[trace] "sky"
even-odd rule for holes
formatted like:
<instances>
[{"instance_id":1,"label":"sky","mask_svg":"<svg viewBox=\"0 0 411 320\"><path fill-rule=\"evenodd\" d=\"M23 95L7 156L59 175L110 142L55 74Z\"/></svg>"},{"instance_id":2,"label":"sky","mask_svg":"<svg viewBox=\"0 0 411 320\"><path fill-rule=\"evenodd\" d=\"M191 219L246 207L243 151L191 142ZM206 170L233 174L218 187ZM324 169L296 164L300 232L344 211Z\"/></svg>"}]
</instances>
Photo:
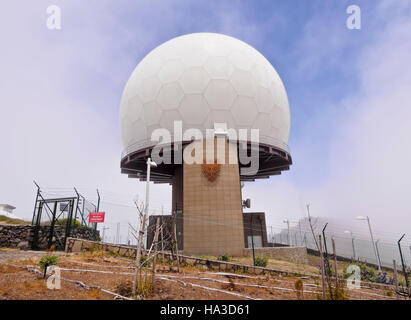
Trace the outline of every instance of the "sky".
<instances>
[{"instance_id":1,"label":"sky","mask_svg":"<svg viewBox=\"0 0 411 320\"><path fill-rule=\"evenodd\" d=\"M356 0L346 1L301 0L217 1L153 0L149 1L105 0L73 0L35 1L7 0L0 3L1 74L0 85L0 202L14 205L18 216L31 220L36 192L33 179L50 195L72 194L74 186L90 200L95 201L97 187L102 195L102 209L107 212L108 236L113 237L117 223L121 223L122 236L126 237L128 222L137 221L132 199L145 197L145 184L121 174L119 164L122 148L118 119L120 99L125 83L138 62L156 46L176 36L196 32L217 32L233 36L255 47L271 62L283 80L289 98L291 115L290 147L293 161L290 171L268 179L245 184L242 198L251 198L253 211L265 211L267 216L267 225L282 229L284 219L297 220L306 216L305 205L310 202L311 214L341 221L365 236L368 228L363 221L354 220L357 215L368 215L377 234L395 240L408 231L411 224L409 194L411 190L410 109L411 93L411 0L373 1ZM171 202L170 186L166 185L151 185L151 213L169 213ZM50 30L46 28L47 8L51 5L59 5L62 13L62 30ZM361 8L361 30L348 30L346 8L353 3Z\"/></svg>"}]
</instances>

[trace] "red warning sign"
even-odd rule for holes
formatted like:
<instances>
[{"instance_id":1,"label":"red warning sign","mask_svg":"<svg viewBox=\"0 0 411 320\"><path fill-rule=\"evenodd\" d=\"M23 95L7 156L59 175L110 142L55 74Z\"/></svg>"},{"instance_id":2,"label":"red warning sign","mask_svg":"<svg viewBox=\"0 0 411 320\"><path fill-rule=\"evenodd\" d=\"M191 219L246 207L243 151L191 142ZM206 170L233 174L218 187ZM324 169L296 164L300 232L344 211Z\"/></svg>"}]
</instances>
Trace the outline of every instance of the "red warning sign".
<instances>
[{"instance_id":1,"label":"red warning sign","mask_svg":"<svg viewBox=\"0 0 411 320\"><path fill-rule=\"evenodd\" d=\"M89 223L100 223L104 222L105 214L105 212L90 212L89 217Z\"/></svg>"}]
</instances>

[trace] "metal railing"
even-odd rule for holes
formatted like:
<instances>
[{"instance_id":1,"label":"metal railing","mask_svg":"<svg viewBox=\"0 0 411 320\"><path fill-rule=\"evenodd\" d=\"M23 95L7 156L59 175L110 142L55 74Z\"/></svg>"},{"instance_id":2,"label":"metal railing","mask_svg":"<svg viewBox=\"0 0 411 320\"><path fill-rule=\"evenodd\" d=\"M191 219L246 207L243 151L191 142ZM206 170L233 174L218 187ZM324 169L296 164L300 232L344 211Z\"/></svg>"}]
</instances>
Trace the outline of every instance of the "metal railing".
<instances>
[{"instance_id":1,"label":"metal railing","mask_svg":"<svg viewBox=\"0 0 411 320\"><path fill-rule=\"evenodd\" d=\"M121 159L132 153L146 148L151 148L157 145L161 146L158 141L154 141L150 139L142 139L131 144L124 149L121 154ZM259 144L264 144L272 146L284 151L288 153L291 153L290 147L286 143L276 138L265 135L259 135ZM192 142L197 140L194 139L186 140L183 139L179 140L172 140L171 143L187 143ZM249 135L245 142L254 142ZM238 142L243 142L243 140L237 139ZM204 130L203 137L206 137Z\"/></svg>"}]
</instances>

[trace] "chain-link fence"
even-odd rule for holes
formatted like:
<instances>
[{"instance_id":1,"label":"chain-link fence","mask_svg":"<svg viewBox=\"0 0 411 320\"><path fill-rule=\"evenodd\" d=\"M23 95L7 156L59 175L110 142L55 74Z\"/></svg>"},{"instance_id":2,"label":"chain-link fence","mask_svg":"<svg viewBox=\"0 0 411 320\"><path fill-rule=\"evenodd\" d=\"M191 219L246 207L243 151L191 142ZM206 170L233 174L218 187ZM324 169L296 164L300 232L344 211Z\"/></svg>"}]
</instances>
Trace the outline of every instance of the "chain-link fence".
<instances>
[{"instance_id":1,"label":"chain-link fence","mask_svg":"<svg viewBox=\"0 0 411 320\"><path fill-rule=\"evenodd\" d=\"M382 267L393 268L393 260L396 260L397 266L402 269L402 263L398 244L394 241L376 239L373 246L370 235L368 240L365 235L361 235L361 237L335 233L330 233L325 230L325 245L328 249L328 253L332 253L332 239L334 239L337 255L349 259L368 263L376 266L380 263ZM314 240L313 232L309 229L289 228L274 228L270 225L268 228L269 241L275 245L306 246L308 249L317 250L317 246ZM403 241L401 246L404 264L408 267L411 267L411 248L409 242ZM318 244L318 235L323 236L322 230L318 228L314 233Z\"/></svg>"}]
</instances>

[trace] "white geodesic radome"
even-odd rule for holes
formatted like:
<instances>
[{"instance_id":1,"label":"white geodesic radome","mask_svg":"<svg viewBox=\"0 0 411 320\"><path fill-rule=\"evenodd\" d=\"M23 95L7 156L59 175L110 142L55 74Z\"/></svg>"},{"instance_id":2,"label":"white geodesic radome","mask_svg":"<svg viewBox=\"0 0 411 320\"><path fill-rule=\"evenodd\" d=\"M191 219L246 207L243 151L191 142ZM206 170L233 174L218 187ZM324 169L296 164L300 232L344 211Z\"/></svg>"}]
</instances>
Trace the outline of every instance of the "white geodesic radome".
<instances>
[{"instance_id":1,"label":"white geodesic radome","mask_svg":"<svg viewBox=\"0 0 411 320\"><path fill-rule=\"evenodd\" d=\"M260 142L287 150L290 125L290 116L288 100L285 88L277 72L264 56L247 44L237 39L225 35L212 33L194 33L172 39L152 50L137 66L131 75L124 89L120 107L120 127L126 154L156 143L151 143L151 133L158 128L167 128L172 134L174 121L180 119L183 123L183 129L196 128L203 131L214 128L214 123L226 123L228 128L238 129L243 128L256 128L260 130Z\"/></svg>"}]
</instances>

